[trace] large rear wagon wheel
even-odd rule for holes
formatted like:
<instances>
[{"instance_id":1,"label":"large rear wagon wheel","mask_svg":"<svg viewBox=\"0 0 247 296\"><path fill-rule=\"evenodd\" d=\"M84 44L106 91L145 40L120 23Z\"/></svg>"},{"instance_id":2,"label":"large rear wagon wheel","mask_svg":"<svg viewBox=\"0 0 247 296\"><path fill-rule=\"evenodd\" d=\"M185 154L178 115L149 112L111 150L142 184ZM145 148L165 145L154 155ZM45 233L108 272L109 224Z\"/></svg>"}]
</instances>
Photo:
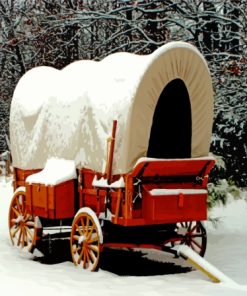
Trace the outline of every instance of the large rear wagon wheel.
<instances>
[{"instance_id":1,"label":"large rear wagon wheel","mask_svg":"<svg viewBox=\"0 0 247 296\"><path fill-rule=\"evenodd\" d=\"M181 244L185 244L189 246L191 248L198 254L203 257L206 251L207 241L207 237L206 230L203 225L200 221L196 221L198 222L185 222L177 223L176 228L177 233L182 236L180 243Z\"/></svg>"},{"instance_id":2,"label":"large rear wagon wheel","mask_svg":"<svg viewBox=\"0 0 247 296\"><path fill-rule=\"evenodd\" d=\"M27 251L32 252L35 247L37 234L37 230L35 220L33 216L27 213L26 208L26 195L25 188L20 188L15 192L10 205L9 212L9 232L11 240L13 245Z\"/></svg>"},{"instance_id":3,"label":"large rear wagon wheel","mask_svg":"<svg viewBox=\"0 0 247 296\"><path fill-rule=\"evenodd\" d=\"M103 242L103 238L101 228L97 217L93 211L89 208L81 208L78 212L73 220L70 241L71 253L74 264L90 271L96 271L99 265L100 251L100 246Z\"/></svg>"}]
</instances>

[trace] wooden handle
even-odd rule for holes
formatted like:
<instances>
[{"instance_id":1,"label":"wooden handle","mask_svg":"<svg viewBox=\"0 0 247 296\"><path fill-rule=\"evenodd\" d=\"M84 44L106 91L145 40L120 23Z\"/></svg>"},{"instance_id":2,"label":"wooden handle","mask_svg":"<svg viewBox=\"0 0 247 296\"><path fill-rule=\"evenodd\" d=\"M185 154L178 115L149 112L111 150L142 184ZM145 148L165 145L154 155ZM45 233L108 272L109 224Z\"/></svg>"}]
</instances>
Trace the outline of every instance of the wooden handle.
<instances>
[{"instance_id":1,"label":"wooden handle","mask_svg":"<svg viewBox=\"0 0 247 296\"><path fill-rule=\"evenodd\" d=\"M114 154L115 140L117 125L117 120L113 120L112 135L110 141L110 148L108 157L107 162L107 181L109 185L112 181L112 172L113 158Z\"/></svg>"}]
</instances>

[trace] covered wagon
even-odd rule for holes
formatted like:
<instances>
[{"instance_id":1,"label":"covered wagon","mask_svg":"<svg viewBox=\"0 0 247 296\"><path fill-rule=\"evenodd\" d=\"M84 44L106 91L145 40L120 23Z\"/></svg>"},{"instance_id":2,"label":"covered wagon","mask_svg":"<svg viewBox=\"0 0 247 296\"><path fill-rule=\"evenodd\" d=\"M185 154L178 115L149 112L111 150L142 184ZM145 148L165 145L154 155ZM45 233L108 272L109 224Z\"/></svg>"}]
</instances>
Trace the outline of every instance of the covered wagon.
<instances>
[{"instance_id":1,"label":"covered wagon","mask_svg":"<svg viewBox=\"0 0 247 296\"><path fill-rule=\"evenodd\" d=\"M206 247L206 232L201 222L207 219L207 188L208 175L214 164L213 158L209 156L209 151L213 114L213 94L211 77L205 59L194 46L183 42L170 42L149 55L138 55L127 53L115 53L98 62L85 60L75 62L60 70L49 67L37 67L27 72L20 80L16 87L12 101L10 119L10 130L11 150L15 175L14 184L16 190L10 207L9 218L10 236L13 244L31 250L44 238L43 230L55 226L70 226L70 241L72 258L75 264L94 271L98 266L100 254L105 247L153 248L168 251L176 244L188 244L200 255L204 255Z\"/></svg>"}]
</instances>

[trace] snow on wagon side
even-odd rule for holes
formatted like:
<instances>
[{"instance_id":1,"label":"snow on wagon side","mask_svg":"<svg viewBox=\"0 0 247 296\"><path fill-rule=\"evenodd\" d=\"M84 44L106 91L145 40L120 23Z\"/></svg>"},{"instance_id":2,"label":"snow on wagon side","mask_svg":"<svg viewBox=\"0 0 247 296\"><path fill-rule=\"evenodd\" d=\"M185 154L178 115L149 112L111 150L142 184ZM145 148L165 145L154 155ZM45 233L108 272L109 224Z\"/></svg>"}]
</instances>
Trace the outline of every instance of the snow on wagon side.
<instances>
[{"instance_id":1,"label":"snow on wagon side","mask_svg":"<svg viewBox=\"0 0 247 296\"><path fill-rule=\"evenodd\" d=\"M101 253L105 247L129 247L154 248L168 252L176 244L187 244L199 254L203 256L206 249L206 232L201 222L207 219L207 182L209 173L214 164L213 157L208 157L213 117L213 92L210 74L205 60L195 47L183 42L170 42L149 55L141 56L125 53L112 54L100 62L88 61L80 61L72 63L60 71L49 67L37 67L27 72L20 80L16 87L12 101L10 119L10 128L11 150L15 175L14 184L16 190L9 210L9 227L11 239L14 245L30 250L38 246L40 241L47 237L42 233L55 226L59 228L71 226L69 234L72 258L75 264L90 270L97 270Z\"/></svg>"}]
</instances>

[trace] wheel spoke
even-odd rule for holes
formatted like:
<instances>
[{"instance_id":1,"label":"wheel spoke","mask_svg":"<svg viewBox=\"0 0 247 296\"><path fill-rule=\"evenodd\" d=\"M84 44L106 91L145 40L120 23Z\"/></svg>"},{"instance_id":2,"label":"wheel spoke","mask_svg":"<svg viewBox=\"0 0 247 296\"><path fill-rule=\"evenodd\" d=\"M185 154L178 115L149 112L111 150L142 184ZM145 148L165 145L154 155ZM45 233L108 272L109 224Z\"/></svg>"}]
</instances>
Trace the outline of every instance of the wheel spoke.
<instances>
[{"instance_id":1,"label":"wheel spoke","mask_svg":"<svg viewBox=\"0 0 247 296\"><path fill-rule=\"evenodd\" d=\"M83 235L85 235L86 229L84 222L84 217L80 217L82 218L80 219L82 227Z\"/></svg>"},{"instance_id":2,"label":"wheel spoke","mask_svg":"<svg viewBox=\"0 0 247 296\"><path fill-rule=\"evenodd\" d=\"M10 221L12 225L15 225L17 220L18 219L14 218L10 220Z\"/></svg>"},{"instance_id":3,"label":"wheel spoke","mask_svg":"<svg viewBox=\"0 0 247 296\"><path fill-rule=\"evenodd\" d=\"M27 221L25 224L30 227L34 227L35 225L34 221Z\"/></svg>"},{"instance_id":4,"label":"wheel spoke","mask_svg":"<svg viewBox=\"0 0 247 296\"><path fill-rule=\"evenodd\" d=\"M19 225L14 229L13 234L11 230L14 228L10 228L12 229L10 230L12 238L14 238L17 233L20 229L20 226ZM14 227L15 227L15 226L14 225Z\"/></svg>"},{"instance_id":5,"label":"wheel spoke","mask_svg":"<svg viewBox=\"0 0 247 296\"><path fill-rule=\"evenodd\" d=\"M89 218L87 215L86 220L86 225L85 234L83 234L87 237L88 232L89 228Z\"/></svg>"},{"instance_id":6,"label":"wheel spoke","mask_svg":"<svg viewBox=\"0 0 247 296\"><path fill-rule=\"evenodd\" d=\"M21 248L24 248L24 232L22 228L21 234L22 233L20 242Z\"/></svg>"},{"instance_id":7,"label":"wheel spoke","mask_svg":"<svg viewBox=\"0 0 247 296\"><path fill-rule=\"evenodd\" d=\"M19 200L20 196L18 199L17 197L16 203L15 203L17 207L17 208L21 214L22 211Z\"/></svg>"},{"instance_id":8,"label":"wheel spoke","mask_svg":"<svg viewBox=\"0 0 247 296\"><path fill-rule=\"evenodd\" d=\"M86 269L86 251L84 248L83 261L83 268Z\"/></svg>"},{"instance_id":9,"label":"wheel spoke","mask_svg":"<svg viewBox=\"0 0 247 296\"><path fill-rule=\"evenodd\" d=\"M20 214L24 216L25 208L24 199L25 199L24 195L19 195L21 196L17 196L13 204L14 207L16 207ZM21 202L20 200L21 198Z\"/></svg>"},{"instance_id":10,"label":"wheel spoke","mask_svg":"<svg viewBox=\"0 0 247 296\"><path fill-rule=\"evenodd\" d=\"M26 241L25 239L26 245L27 246L31 245L29 244L32 243L34 237L33 234L30 238L31 231L30 234L27 229L29 228L25 227L25 235Z\"/></svg>"},{"instance_id":11,"label":"wheel spoke","mask_svg":"<svg viewBox=\"0 0 247 296\"><path fill-rule=\"evenodd\" d=\"M98 253L99 251L99 250L98 246L94 245L88 245L88 247L89 249Z\"/></svg>"},{"instance_id":12,"label":"wheel spoke","mask_svg":"<svg viewBox=\"0 0 247 296\"><path fill-rule=\"evenodd\" d=\"M73 251L74 255L75 253L79 253L77 252L82 249L81 246L76 247L76 245L74 245Z\"/></svg>"},{"instance_id":13,"label":"wheel spoke","mask_svg":"<svg viewBox=\"0 0 247 296\"><path fill-rule=\"evenodd\" d=\"M21 239L22 235L22 229L20 226L20 230L17 243L17 246L21 245L20 244Z\"/></svg>"},{"instance_id":14,"label":"wheel spoke","mask_svg":"<svg viewBox=\"0 0 247 296\"><path fill-rule=\"evenodd\" d=\"M78 224L75 224L76 229L79 233L81 237L83 234L82 230L81 229Z\"/></svg>"},{"instance_id":15,"label":"wheel spoke","mask_svg":"<svg viewBox=\"0 0 247 296\"><path fill-rule=\"evenodd\" d=\"M23 227L23 246L24 248L25 244L28 244L27 233L25 227Z\"/></svg>"},{"instance_id":16,"label":"wheel spoke","mask_svg":"<svg viewBox=\"0 0 247 296\"><path fill-rule=\"evenodd\" d=\"M25 242L28 243L28 234L25 226L23 227L24 239L24 244Z\"/></svg>"},{"instance_id":17,"label":"wheel spoke","mask_svg":"<svg viewBox=\"0 0 247 296\"><path fill-rule=\"evenodd\" d=\"M73 242L72 246L71 244L71 250L74 252L72 253L77 253L79 249L80 246L77 245L76 242Z\"/></svg>"},{"instance_id":18,"label":"wheel spoke","mask_svg":"<svg viewBox=\"0 0 247 296\"><path fill-rule=\"evenodd\" d=\"M76 235L73 235L73 239L77 240L78 242L79 240L80 236Z\"/></svg>"},{"instance_id":19,"label":"wheel spoke","mask_svg":"<svg viewBox=\"0 0 247 296\"><path fill-rule=\"evenodd\" d=\"M83 257L84 257L85 250L86 249L82 248L77 262L78 264L79 265L80 265L82 258Z\"/></svg>"},{"instance_id":20,"label":"wheel spoke","mask_svg":"<svg viewBox=\"0 0 247 296\"><path fill-rule=\"evenodd\" d=\"M178 228L180 227L178 226L185 227L184 224L184 222L182 222L178 224L177 227Z\"/></svg>"},{"instance_id":21,"label":"wheel spoke","mask_svg":"<svg viewBox=\"0 0 247 296\"><path fill-rule=\"evenodd\" d=\"M24 245L25 237L25 232L23 228L21 228L22 235L21 236L21 246L23 249Z\"/></svg>"},{"instance_id":22,"label":"wheel spoke","mask_svg":"<svg viewBox=\"0 0 247 296\"><path fill-rule=\"evenodd\" d=\"M30 239L31 242L33 239L33 234L29 228L27 227L25 227L26 232ZM27 240L28 240L28 238L27 236Z\"/></svg>"},{"instance_id":23,"label":"wheel spoke","mask_svg":"<svg viewBox=\"0 0 247 296\"><path fill-rule=\"evenodd\" d=\"M95 229L94 225L92 225L90 230L87 234L87 236L86 236L88 240L92 237L93 232Z\"/></svg>"},{"instance_id":24,"label":"wheel spoke","mask_svg":"<svg viewBox=\"0 0 247 296\"><path fill-rule=\"evenodd\" d=\"M86 265L88 268L90 260L88 252L90 251L86 250L85 249L86 257Z\"/></svg>"},{"instance_id":25,"label":"wheel spoke","mask_svg":"<svg viewBox=\"0 0 247 296\"><path fill-rule=\"evenodd\" d=\"M202 249L202 247L197 241L192 238L191 240L192 244L196 245L199 249Z\"/></svg>"},{"instance_id":26,"label":"wheel spoke","mask_svg":"<svg viewBox=\"0 0 247 296\"><path fill-rule=\"evenodd\" d=\"M190 241L188 246L191 248L196 252L196 250L192 243Z\"/></svg>"},{"instance_id":27,"label":"wheel spoke","mask_svg":"<svg viewBox=\"0 0 247 296\"><path fill-rule=\"evenodd\" d=\"M17 217L21 215L20 210L18 213L18 210L14 207L11 208L14 213Z\"/></svg>"},{"instance_id":28,"label":"wheel spoke","mask_svg":"<svg viewBox=\"0 0 247 296\"><path fill-rule=\"evenodd\" d=\"M25 217L23 221L26 222L30 219L31 219L31 215L30 214L27 214L23 216Z\"/></svg>"},{"instance_id":29,"label":"wheel spoke","mask_svg":"<svg viewBox=\"0 0 247 296\"><path fill-rule=\"evenodd\" d=\"M90 257L91 257L91 261L93 264L96 260L97 259L96 256L95 256L93 251L91 250L88 252Z\"/></svg>"},{"instance_id":30,"label":"wheel spoke","mask_svg":"<svg viewBox=\"0 0 247 296\"><path fill-rule=\"evenodd\" d=\"M88 239L88 244L91 244L98 241L99 239L96 235L95 237L90 239L89 241Z\"/></svg>"},{"instance_id":31,"label":"wheel spoke","mask_svg":"<svg viewBox=\"0 0 247 296\"><path fill-rule=\"evenodd\" d=\"M188 234L192 235L198 226L197 225L196 223L190 231L188 231Z\"/></svg>"}]
</instances>

